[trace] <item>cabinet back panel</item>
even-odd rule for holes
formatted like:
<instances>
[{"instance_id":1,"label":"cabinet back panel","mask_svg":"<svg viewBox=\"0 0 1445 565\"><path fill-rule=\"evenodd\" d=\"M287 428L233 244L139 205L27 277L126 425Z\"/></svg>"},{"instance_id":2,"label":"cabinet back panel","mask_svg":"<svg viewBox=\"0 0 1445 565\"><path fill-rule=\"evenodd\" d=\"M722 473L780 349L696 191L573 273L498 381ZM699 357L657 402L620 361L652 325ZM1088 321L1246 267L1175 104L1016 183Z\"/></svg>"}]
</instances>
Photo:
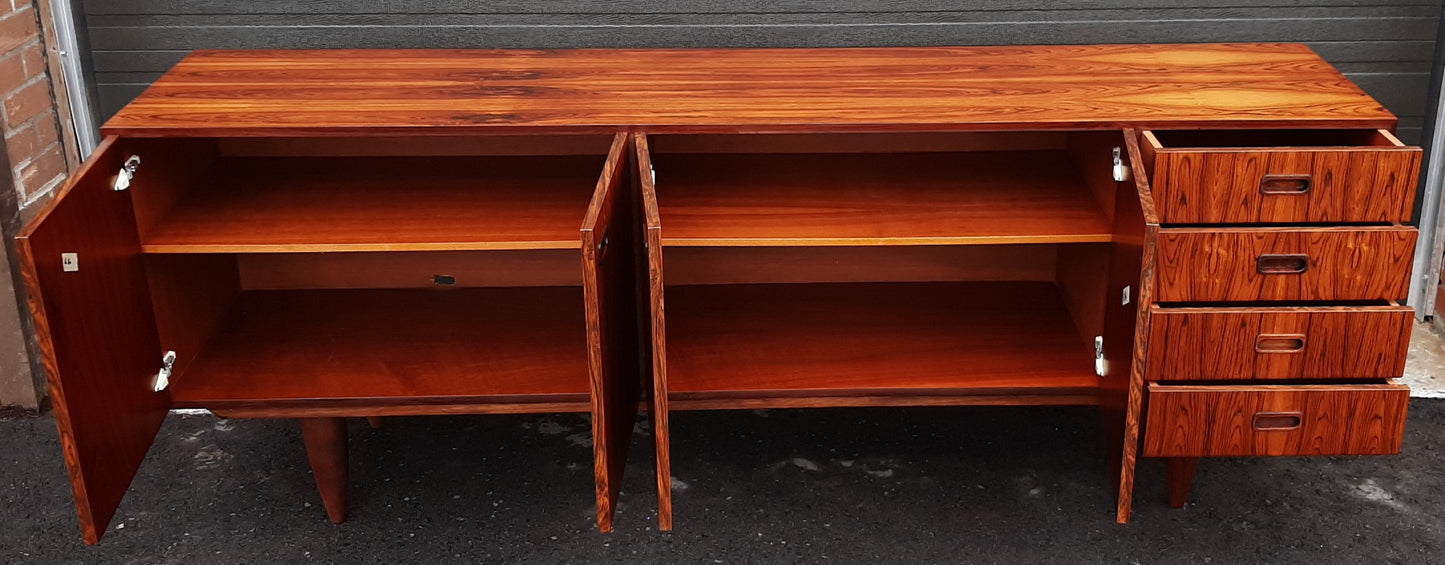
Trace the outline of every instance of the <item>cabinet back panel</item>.
<instances>
[{"instance_id":1,"label":"cabinet back panel","mask_svg":"<svg viewBox=\"0 0 1445 565\"><path fill-rule=\"evenodd\" d=\"M430 288L442 286L470 287L580 286L582 282L579 250L517 250L507 251L332 253L262 254L242 254L237 257L242 290L357 288ZM451 277L453 284L440 284L436 276Z\"/></svg>"},{"instance_id":2,"label":"cabinet back panel","mask_svg":"<svg viewBox=\"0 0 1445 565\"><path fill-rule=\"evenodd\" d=\"M613 137L609 135L571 135L549 136L523 135L497 135L493 136L453 136L334 138L225 138L218 141L221 156L238 157L301 156L503 156L552 155L606 155Z\"/></svg>"},{"instance_id":3,"label":"cabinet back panel","mask_svg":"<svg viewBox=\"0 0 1445 565\"><path fill-rule=\"evenodd\" d=\"M882 247L678 247L665 249L667 285L768 283L1006 281L1054 281L1058 245L1019 245L1015 246L904 246Z\"/></svg>"},{"instance_id":4,"label":"cabinet back panel","mask_svg":"<svg viewBox=\"0 0 1445 565\"><path fill-rule=\"evenodd\" d=\"M815 135L803 134L649 135L652 154L799 154L822 153L906 153L1028 150L1060 150L1066 146L1065 134L1057 132L924 132L920 133L882 133L872 134L842 133Z\"/></svg>"}]
</instances>

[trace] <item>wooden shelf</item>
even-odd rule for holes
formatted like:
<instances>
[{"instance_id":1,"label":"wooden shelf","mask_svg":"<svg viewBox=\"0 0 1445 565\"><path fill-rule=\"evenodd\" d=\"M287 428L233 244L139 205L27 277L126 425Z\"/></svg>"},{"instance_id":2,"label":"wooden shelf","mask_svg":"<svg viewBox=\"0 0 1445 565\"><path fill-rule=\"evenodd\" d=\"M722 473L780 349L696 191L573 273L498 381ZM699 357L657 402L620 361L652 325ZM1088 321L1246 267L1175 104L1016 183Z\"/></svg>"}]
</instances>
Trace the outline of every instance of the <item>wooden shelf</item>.
<instances>
[{"instance_id":1,"label":"wooden shelf","mask_svg":"<svg viewBox=\"0 0 1445 565\"><path fill-rule=\"evenodd\" d=\"M916 283L705 285L667 288L666 350L669 397L675 408L929 404L1095 404L1099 378L1094 374L1092 346L1078 335L1057 288L1051 283Z\"/></svg>"},{"instance_id":2,"label":"wooden shelf","mask_svg":"<svg viewBox=\"0 0 1445 565\"><path fill-rule=\"evenodd\" d=\"M937 245L1104 242L1111 241L1113 228L1063 151L1042 151L891 154L824 154L802 155L686 154L654 155L664 246L768 246Z\"/></svg>"},{"instance_id":3,"label":"wooden shelf","mask_svg":"<svg viewBox=\"0 0 1445 565\"><path fill-rule=\"evenodd\" d=\"M154 227L142 234L142 250L151 253L229 253L580 248L580 226L605 159L601 156L528 157L320 158L257 157L220 159L213 170L214 184L196 187Z\"/></svg>"},{"instance_id":4,"label":"wooden shelf","mask_svg":"<svg viewBox=\"0 0 1445 565\"><path fill-rule=\"evenodd\" d=\"M358 409L472 403L513 405L515 411L526 411L524 405L548 406L537 411L588 410L590 393L582 291L579 287L432 290L349 290L255 291L242 294L227 325L176 378L170 391L176 407L206 408L225 413L251 409Z\"/></svg>"}]
</instances>

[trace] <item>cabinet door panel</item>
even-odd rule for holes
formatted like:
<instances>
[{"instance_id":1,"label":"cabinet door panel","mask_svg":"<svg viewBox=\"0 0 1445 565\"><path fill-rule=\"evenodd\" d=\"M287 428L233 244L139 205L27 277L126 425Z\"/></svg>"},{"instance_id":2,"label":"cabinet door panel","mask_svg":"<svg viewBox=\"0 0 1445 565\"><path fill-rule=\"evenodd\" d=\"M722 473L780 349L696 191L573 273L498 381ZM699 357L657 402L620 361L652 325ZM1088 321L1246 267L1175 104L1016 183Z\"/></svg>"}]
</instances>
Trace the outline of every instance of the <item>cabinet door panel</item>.
<instances>
[{"instance_id":1,"label":"cabinet door panel","mask_svg":"<svg viewBox=\"0 0 1445 565\"><path fill-rule=\"evenodd\" d=\"M40 216L17 237L17 245L61 437L86 543L98 542L144 457L169 408L168 395L153 390L161 353L131 202L132 192L144 188L143 171L126 191L114 190L115 175L136 149L109 137ZM63 256L74 257L72 266L63 265Z\"/></svg>"},{"instance_id":2,"label":"cabinet door panel","mask_svg":"<svg viewBox=\"0 0 1445 565\"><path fill-rule=\"evenodd\" d=\"M672 513L670 459L670 443L665 333L663 269L660 216L647 135L633 134L632 138L637 162L637 180L642 207L642 220L646 258L646 296L649 306L645 320L649 339L644 341L647 362L651 368L652 386L650 402L656 453L655 463L658 494L658 509L659 529L665 531L672 530Z\"/></svg>"},{"instance_id":3,"label":"cabinet door panel","mask_svg":"<svg viewBox=\"0 0 1445 565\"><path fill-rule=\"evenodd\" d=\"M639 265L645 266L645 258L640 257L642 228L637 220L638 200L629 186L631 155L627 134L618 134L615 138L582 227L583 265L591 387L598 526L603 533L611 531L640 399L642 375L639 353L641 303Z\"/></svg>"}]
</instances>

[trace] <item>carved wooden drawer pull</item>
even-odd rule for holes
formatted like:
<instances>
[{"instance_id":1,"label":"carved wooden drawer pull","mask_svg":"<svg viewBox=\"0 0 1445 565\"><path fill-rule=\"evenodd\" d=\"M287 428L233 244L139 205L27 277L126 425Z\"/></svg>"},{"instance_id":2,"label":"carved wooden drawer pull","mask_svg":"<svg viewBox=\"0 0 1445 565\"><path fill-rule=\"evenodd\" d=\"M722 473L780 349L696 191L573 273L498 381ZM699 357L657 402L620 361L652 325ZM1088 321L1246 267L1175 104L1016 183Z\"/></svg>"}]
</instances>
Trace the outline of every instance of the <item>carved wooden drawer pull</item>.
<instances>
[{"instance_id":1,"label":"carved wooden drawer pull","mask_svg":"<svg viewBox=\"0 0 1445 565\"><path fill-rule=\"evenodd\" d=\"M1257 257L1257 273L1267 275L1292 274L1304 274L1309 268L1309 256L1305 254L1264 254Z\"/></svg>"},{"instance_id":2,"label":"carved wooden drawer pull","mask_svg":"<svg viewBox=\"0 0 1445 565\"><path fill-rule=\"evenodd\" d=\"M1253 420L1253 429L1257 431L1281 431L1298 429L1302 423L1302 412L1261 412L1255 414Z\"/></svg>"},{"instance_id":3,"label":"carved wooden drawer pull","mask_svg":"<svg viewBox=\"0 0 1445 565\"><path fill-rule=\"evenodd\" d=\"M1256 341L1256 353L1296 353L1302 351L1305 345L1305 334L1259 334Z\"/></svg>"},{"instance_id":4,"label":"carved wooden drawer pull","mask_svg":"<svg viewBox=\"0 0 1445 565\"><path fill-rule=\"evenodd\" d=\"M1312 185L1312 175L1264 175L1260 187L1261 193L1268 195L1295 195L1308 193Z\"/></svg>"}]
</instances>

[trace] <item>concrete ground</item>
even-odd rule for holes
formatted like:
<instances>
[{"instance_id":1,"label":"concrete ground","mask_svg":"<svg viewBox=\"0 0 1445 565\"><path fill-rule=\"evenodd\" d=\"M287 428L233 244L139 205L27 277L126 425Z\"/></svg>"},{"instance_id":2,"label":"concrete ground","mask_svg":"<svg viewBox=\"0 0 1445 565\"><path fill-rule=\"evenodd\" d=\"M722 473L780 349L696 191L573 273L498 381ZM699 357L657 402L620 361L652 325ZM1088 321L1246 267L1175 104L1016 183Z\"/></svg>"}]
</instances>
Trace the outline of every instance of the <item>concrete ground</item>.
<instances>
[{"instance_id":1,"label":"concrete ground","mask_svg":"<svg viewBox=\"0 0 1445 565\"><path fill-rule=\"evenodd\" d=\"M297 425L288 421L228 421L209 416L170 417L100 546L82 545L54 423L49 416L0 420L0 563L323 563L630 562L697 563L864 562L949 563L1302 563L1445 563L1445 399L1413 399L1402 455L1389 457L1214 459L1201 464L1190 505L1178 511L1165 506L1162 463L1147 459L1140 464L1134 518L1129 525L1116 525L1097 414L1093 408L944 408L702 412L673 414L676 532L657 532L649 434L640 423L614 534L594 530L588 422L580 415L393 418L380 431L352 422L351 520L336 526L326 520L307 467ZM1428 383L1438 374L1445 347L1422 326L1412 355L1410 383Z\"/></svg>"}]
</instances>

